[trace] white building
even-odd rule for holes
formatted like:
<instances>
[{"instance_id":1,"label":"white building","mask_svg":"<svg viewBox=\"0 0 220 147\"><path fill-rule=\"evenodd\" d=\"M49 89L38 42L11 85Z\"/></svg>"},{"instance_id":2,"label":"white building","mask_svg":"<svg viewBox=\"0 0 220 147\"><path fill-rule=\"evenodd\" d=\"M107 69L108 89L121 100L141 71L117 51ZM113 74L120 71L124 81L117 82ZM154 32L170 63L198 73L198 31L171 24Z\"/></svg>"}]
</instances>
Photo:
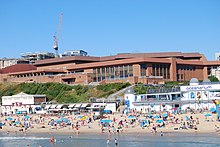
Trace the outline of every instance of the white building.
<instances>
[{"instance_id":1,"label":"white building","mask_svg":"<svg viewBox=\"0 0 220 147\"><path fill-rule=\"evenodd\" d=\"M85 51L81 50L68 50L70 51L65 51L64 53L60 55L61 57L72 56L86 56L89 54Z\"/></svg>"},{"instance_id":2,"label":"white building","mask_svg":"<svg viewBox=\"0 0 220 147\"><path fill-rule=\"evenodd\" d=\"M35 112L37 107L41 107L40 106L41 103L46 101L46 95L29 95L22 92L16 95L8 96L3 96L2 99L2 107L1 105L2 113L5 114L16 114L29 113L33 113Z\"/></svg>"},{"instance_id":3,"label":"white building","mask_svg":"<svg viewBox=\"0 0 220 147\"><path fill-rule=\"evenodd\" d=\"M131 92L127 92L125 95L125 104L127 109L135 109L139 111L142 110L144 113L146 110L161 111L167 111L175 109L184 110L185 110L189 108L197 110L198 109L208 109L215 108L215 103L214 105L213 100L218 99L220 99L220 84L212 83L207 79L205 80L201 83L199 83L197 79L193 78L190 82L190 85L186 86L180 86L180 91L175 92L163 93L144 94L140 95L135 95L135 94Z\"/></svg>"},{"instance_id":4,"label":"white building","mask_svg":"<svg viewBox=\"0 0 220 147\"><path fill-rule=\"evenodd\" d=\"M4 58L0 59L0 69L13 65L18 64L18 61L21 59L10 58L12 59L8 58Z\"/></svg>"}]
</instances>

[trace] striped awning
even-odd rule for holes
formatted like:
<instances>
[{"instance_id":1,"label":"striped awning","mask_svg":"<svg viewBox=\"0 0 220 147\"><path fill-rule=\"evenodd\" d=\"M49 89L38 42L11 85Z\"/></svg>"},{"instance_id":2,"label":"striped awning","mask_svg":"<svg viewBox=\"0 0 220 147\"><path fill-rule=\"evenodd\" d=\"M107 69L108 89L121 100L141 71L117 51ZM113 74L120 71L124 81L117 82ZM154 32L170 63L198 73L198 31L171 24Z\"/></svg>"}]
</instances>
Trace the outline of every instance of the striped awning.
<instances>
[{"instance_id":1,"label":"striped awning","mask_svg":"<svg viewBox=\"0 0 220 147\"><path fill-rule=\"evenodd\" d=\"M49 109L51 106L52 105L46 105L44 109Z\"/></svg>"},{"instance_id":2,"label":"striped awning","mask_svg":"<svg viewBox=\"0 0 220 147\"><path fill-rule=\"evenodd\" d=\"M81 108L86 108L88 105L88 103L85 103L81 105Z\"/></svg>"},{"instance_id":3,"label":"striped awning","mask_svg":"<svg viewBox=\"0 0 220 147\"><path fill-rule=\"evenodd\" d=\"M82 104L77 104L73 107L77 108L80 108Z\"/></svg>"},{"instance_id":4,"label":"striped awning","mask_svg":"<svg viewBox=\"0 0 220 147\"><path fill-rule=\"evenodd\" d=\"M61 108L63 105L64 104L60 104L56 106L56 109L61 109Z\"/></svg>"},{"instance_id":5,"label":"striped awning","mask_svg":"<svg viewBox=\"0 0 220 147\"><path fill-rule=\"evenodd\" d=\"M50 109L55 109L57 105L55 104L56 105L51 105Z\"/></svg>"},{"instance_id":6,"label":"striped awning","mask_svg":"<svg viewBox=\"0 0 220 147\"><path fill-rule=\"evenodd\" d=\"M76 104L71 104L67 107L69 108L73 108Z\"/></svg>"}]
</instances>

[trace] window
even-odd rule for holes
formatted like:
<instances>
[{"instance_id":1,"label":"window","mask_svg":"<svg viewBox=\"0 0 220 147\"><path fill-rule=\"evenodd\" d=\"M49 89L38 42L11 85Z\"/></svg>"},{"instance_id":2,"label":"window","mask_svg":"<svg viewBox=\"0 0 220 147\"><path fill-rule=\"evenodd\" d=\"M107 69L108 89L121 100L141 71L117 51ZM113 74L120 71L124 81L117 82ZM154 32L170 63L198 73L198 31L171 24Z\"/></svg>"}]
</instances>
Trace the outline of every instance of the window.
<instances>
[{"instance_id":1,"label":"window","mask_svg":"<svg viewBox=\"0 0 220 147\"><path fill-rule=\"evenodd\" d=\"M147 67L146 64L140 64L141 76L146 76L146 71Z\"/></svg>"},{"instance_id":2,"label":"window","mask_svg":"<svg viewBox=\"0 0 220 147\"><path fill-rule=\"evenodd\" d=\"M133 66L131 65L129 65L129 76L132 77L133 77Z\"/></svg>"},{"instance_id":3,"label":"window","mask_svg":"<svg viewBox=\"0 0 220 147\"><path fill-rule=\"evenodd\" d=\"M120 78L121 78L125 77L123 75L123 66L120 66Z\"/></svg>"},{"instance_id":4,"label":"window","mask_svg":"<svg viewBox=\"0 0 220 147\"><path fill-rule=\"evenodd\" d=\"M111 79L114 79L114 67L112 67L110 68L111 72L110 73Z\"/></svg>"},{"instance_id":5,"label":"window","mask_svg":"<svg viewBox=\"0 0 220 147\"><path fill-rule=\"evenodd\" d=\"M117 65L115 68L115 75L116 79L119 78L118 67Z\"/></svg>"},{"instance_id":6,"label":"window","mask_svg":"<svg viewBox=\"0 0 220 147\"><path fill-rule=\"evenodd\" d=\"M125 65L124 68L124 74L127 79L128 76L128 65Z\"/></svg>"}]
</instances>

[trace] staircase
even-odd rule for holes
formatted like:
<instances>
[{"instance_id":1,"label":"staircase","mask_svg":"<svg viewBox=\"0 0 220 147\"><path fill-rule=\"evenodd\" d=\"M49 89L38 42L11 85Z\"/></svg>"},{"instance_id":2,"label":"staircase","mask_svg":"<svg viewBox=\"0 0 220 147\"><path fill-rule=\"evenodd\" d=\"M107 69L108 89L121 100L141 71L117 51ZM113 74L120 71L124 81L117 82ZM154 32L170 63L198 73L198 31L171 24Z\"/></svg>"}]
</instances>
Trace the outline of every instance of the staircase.
<instances>
[{"instance_id":1,"label":"staircase","mask_svg":"<svg viewBox=\"0 0 220 147\"><path fill-rule=\"evenodd\" d=\"M107 97L107 101L116 101L116 98L119 96L117 95L121 95L121 94L126 92L128 90L134 87L135 85L136 84L132 85L123 89L120 90L112 94Z\"/></svg>"}]
</instances>

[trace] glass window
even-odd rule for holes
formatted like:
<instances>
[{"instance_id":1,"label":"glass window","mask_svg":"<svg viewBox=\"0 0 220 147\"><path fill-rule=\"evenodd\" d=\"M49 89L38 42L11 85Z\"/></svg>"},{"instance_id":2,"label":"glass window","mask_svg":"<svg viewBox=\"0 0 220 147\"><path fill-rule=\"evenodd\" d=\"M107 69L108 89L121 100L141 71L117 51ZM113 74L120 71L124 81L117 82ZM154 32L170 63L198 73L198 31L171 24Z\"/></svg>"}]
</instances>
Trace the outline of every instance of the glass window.
<instances>
[{"instance_id":1,"label":"glass window","mask_svg":"<svg viewBox=\"0 0 220 147\"><path fill-rule=\"evenodd\" d=\"M146 68L147 68L146 64L140 64L141 76L146 76Z\"/></svg>"},{"instance_id":2,"label":"glass window","mask_svg":"<svg viewBox=\"0 0 220 147\"><path fill-rule=\"evenodd\" d=\"M133 66L131 65L129 65L129 76L132 77L133 77Z\"/></svg>"},{"instance_id":3,"label":"glass window","mask_svg":"<svg viewBox=\"0 0 220 147\"><path fill-rule=\"evenodd\" d=\"M125 65L124 67L124 71L125 77L128 77L128 65Z\"/></svg>"},{"instance_id":4,"label":"glass window","mask_svg":"<svg viewBox=\"0 0 220 147\"><path fill-rule=\"evenodd\" d=\"M111 79L114 79L114 67L111 67L110 70L111 70L110 75L111 73Z\"/></svg>"},{"instance_id":5,"label":"glass window","mask_svg":"<svg viewBox=\"0 0 220 147\"><path fill-rule=\"evenodd\" d=\"M116 66L115 69L115 75L116 79L119 78L118 66Z\"/></svg>"},{"instance_id":6,"label":"glass window","mask_svg":"<svg viewBox=\"0 0 220 147\"><path fill-rule=\"evenodd\" d=\"M125 77L123 75L123 66L120 66L120 78L121 78Z\"/></svg>"}]
</instances>

